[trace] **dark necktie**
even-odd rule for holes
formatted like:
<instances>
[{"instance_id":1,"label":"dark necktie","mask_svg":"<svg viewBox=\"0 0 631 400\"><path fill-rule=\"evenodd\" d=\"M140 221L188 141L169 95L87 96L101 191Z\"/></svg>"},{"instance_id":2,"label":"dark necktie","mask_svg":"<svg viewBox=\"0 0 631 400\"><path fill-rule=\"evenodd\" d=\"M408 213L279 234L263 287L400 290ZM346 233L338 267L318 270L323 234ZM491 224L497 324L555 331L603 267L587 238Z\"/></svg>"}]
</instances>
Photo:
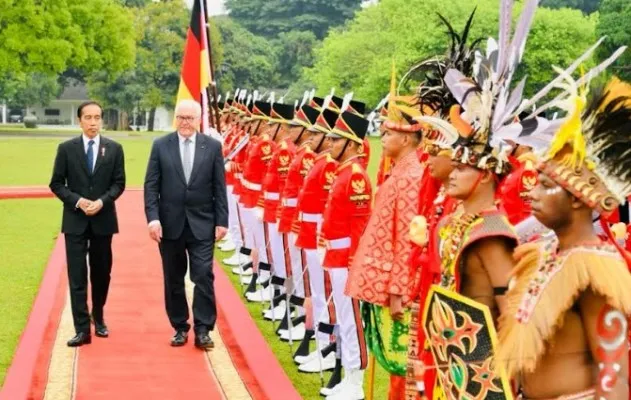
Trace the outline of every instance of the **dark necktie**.
<instances>
[{"instance_id":1,"label":"dark necktie","mask_svg":"<svg viewBox=\"0 0 631 400\"><path fill-rule=\"evenodd\" d=\"M94 140L89 140L88 144L88 148L86 156L87 160L88 171L89 171L91 175L93 171L94 152L93 150Z\"/></svg>"}]
</instances>

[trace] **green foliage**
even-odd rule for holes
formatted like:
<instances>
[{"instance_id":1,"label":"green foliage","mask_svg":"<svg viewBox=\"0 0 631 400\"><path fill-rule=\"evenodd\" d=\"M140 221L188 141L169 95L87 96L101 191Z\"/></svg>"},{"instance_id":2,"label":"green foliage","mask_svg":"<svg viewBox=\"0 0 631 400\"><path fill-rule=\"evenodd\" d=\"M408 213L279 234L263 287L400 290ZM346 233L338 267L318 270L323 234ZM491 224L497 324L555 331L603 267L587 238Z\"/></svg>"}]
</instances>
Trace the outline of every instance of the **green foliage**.
<instances>
[{"instance_id":1,"label":"green foliage","mask_svg":"<svg viewBox=\"0 0 631 400\"><path fill-rule=\"evenodd\" d=\"M278 39L274 41L274 45L279 51L277 68L281 76L280 87L288 87L299 79L303 68L308 68L313 66L314 58L314 50L318 43L316 36L311 32L292 31L279 34Z\"/></svg>"},{"instance_id":2,"label":"green foliage","mask_svg":"<svg viewBox=\"0 0 631 400\"><path fill-rule=\"evenodd\" d=\"M338 25L353 17L354 12L360 8L361 0L294 0L290 1L284 0L226 0L226 7L230 12L230 16L242 25L255 34L273 38L280 33L292 31L309 31L314 33L318 39L322 39L330 27Z\"/></svg>"},{"instance_id":3,"label":"green foliage","mask_svg":"<svg viewBox=\"0 0 631 400\"><path fill-rule=\"evenodd\" d=\"M595 11L597 11L600 5L601 0L542 0L540 3L541 6L555 9L564 8L570 8L582 10L581 11L586 14L590 14Z\"/></svg>"},{"instance_id":4,"label":"green foliage","mask_svg":"<svg viewBox=\"0 0 631 400\"><path fill-rule=\"evenodd\" d=\"M277 51L267 39L253 34L228 17L222 16L213 18L211 23L217 27L220 34L223 52L223 60L215 61L215 70L220 91L232 90L237 87L248 88L274 88L278 81L277 70Z\"/></svg>"},{"instance_id":5,"label":"green foliage","mask_svg":"<svg viewBox=\"0 0 631 400\"><path fill-rule=\"evenodd\" d=\"M377 5L364 9L342 29L335 29L324 41L322 47L316 50L316 59L314 67L305 71L305 79L314 83L321 93L327 93L333 86L339 92L354 91L355 97L374 105L388 92L391 61L395 59L398 71L402 73L416 61L438 54L445 53L449 45L447 35L436 14L437 9L448 19L457 31L461 30L474 6L467 0L453 0L446 8L443 0L383 0ZM576 10L560 10L538 9L528 43L523 71L528 74L528 93L547 82L552 72L551 65L566 66L595 41L593 20L583 16ZM496 0L479 0L470 38L484 38L497 33L498 9Z\"/></svg>"},{"instance_id":6,"label":"green foliage","mask_svg":"<svg viewBox=\"0 0 631 400\"><path fill-rule=\"evenodd\" d=\"M600 8L599 19L596 29L597 36L607 36L603 45L600 50L601 58L605 58L621 46L628 46L631 42L631 3L627 0L603 0ZM611 69L613 73L626 80L631 80L631 55L628 49Z\"/></svg>"},{"instance_id":7,"label":"green foliage","mask_svg":"<svg viewBox=\"0 0 631 400\"><path fill-rule=\"evenodd\" d=\"M53 76L40 73L22 74L8 74L2 79L0 79L0 98L5 100L10 107L24 107L28 105L46 105L61 93L62 87L58 81L57 76Z\"/></svg>"},{"instance_id":8,"label":"green foliage","mask_svg":"<svg viewBox=\"0 0 631 400\"><path fill-rule=\"evenodd\" d=\"M56 75L68 70L73 70L75 76L83 76L95 71L106 71L112 75L116 75L131 65L135 51L132 30L132 13L113 0L0 0L0 28L0 75L38 72L48 75Z\"/></svg>"}]
</instances>

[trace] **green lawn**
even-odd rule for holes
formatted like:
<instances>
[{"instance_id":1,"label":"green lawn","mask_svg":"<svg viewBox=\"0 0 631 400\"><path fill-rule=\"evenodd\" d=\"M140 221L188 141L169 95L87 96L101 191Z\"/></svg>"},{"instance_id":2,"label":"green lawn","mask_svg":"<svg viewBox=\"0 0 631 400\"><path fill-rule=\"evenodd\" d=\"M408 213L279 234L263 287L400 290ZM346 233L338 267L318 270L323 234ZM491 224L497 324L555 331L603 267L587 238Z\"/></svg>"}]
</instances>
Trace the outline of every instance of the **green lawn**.
<instances>
[{"instance_id":1,"label":"green lawn","mask_svg":"<svg viewBox=\"0 0 631 400\"><path fill-rule=\"evenodd\" d=\"M40 134L49 134L53 135L58 134L64 135L73 134L79 134L79 128L71 129L48 128L50 127L27 128L22 124L0 124L0 133ZM114 131L104 130L103 134L107 136L158 136L167 133L162 131L146 132L148 131Z\"/></svg>"},{"instance_id":2,"label":"green lawn","mask_svg":"<svg viewBox=\"0 0 631 400\"><path fill-rule=\"evenodd\" d=\"M56 151L58 144L69 139L57 138L6 138L0 137L0 186L7 185L21 186L26 185L48 185L51 175ZM115 138L115 140L123 145L125 156L127 179L128 187L139 186L143 184L146 167L152 141L148 138Z\"/></svg>"},{"instance_id":3,"label":"green lawn","mask_svg":"<svg viewBox=\"0 0 631 400\"><path fill-rule=\"evenodd\" d=\"M2 319L0 326L0 388L4 380L7 369L12 359L14 351L26 322L41 280L47 262L59 229L61 216L59 202L55 199L34 199L30 200L0 200L0 315Z\"/></svg>"}]
</instances>

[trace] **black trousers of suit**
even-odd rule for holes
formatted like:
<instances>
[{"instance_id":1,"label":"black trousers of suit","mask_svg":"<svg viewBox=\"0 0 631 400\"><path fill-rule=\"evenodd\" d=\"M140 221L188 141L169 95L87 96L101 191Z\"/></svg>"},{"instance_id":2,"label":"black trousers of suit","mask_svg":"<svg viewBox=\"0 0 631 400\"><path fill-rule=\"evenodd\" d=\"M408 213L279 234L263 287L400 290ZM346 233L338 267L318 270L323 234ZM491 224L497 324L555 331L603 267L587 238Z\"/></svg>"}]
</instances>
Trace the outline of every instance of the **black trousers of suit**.
<instances>
[{"instance_id":1,"label":"black trousers of suit","mask_svg":"<svg viewBox=\"0 0 631 400\"><path fill-rule=\"evenodd\" d=\"M182 234L177 240L162 239L160 245L163 267L166 311L172 327L177 331L186 331L190 330L189 317L189 312L185 289L185 277L188 265L190 260L190 279L194 283L193 306L194 330L196 334L205 333L214 329L217 317L215 294L214 289L213 258L214 240L199 240L195 238L187 221Z\"/></svg>"},{"instance_id":2,"label":"black trousers of suit","mask_svg":"<svg viewBox=\"0 0 631 400\"><path fill-rule=\"evenodd\" d=\"M65 241L69 286L74 325L76 332L90 333L90 315L87 302L88 282L88 259L89 261L89 279L91 284L92 316L96 322L103 322L103 311L107 298L111 279L112 261L112 252L111 247L112 235L94 235L88 224L87 231L80 235L65 233Z\"/></svg>"}]
</instances>

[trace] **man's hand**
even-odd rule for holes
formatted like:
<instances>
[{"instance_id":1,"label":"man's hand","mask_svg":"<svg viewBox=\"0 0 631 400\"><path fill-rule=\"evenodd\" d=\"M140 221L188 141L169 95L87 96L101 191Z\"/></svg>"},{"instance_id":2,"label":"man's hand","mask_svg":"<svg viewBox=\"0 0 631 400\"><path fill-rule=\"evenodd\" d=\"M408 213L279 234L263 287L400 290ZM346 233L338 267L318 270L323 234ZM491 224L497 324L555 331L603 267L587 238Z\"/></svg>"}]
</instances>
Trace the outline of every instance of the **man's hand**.
<instances>
[{"instance_id":1,"label":"man's hand","mask_svg":"<svg viewBox=\"0 0 631 400\"><path fill-rule=\"evenodd\" d=\"M391 316L394 321L401 321L403 318L404 314L402 302L402 296L394 295L390 295L390 312Z\"/></svg>"},{"instance_id":2,"label":"man's hand","mask_svg":"<svg viewBox=\"0 0 631 400\"><path fill-rule=\"evenodd\" d=\"M91 202L87 209L88 210L83 211L89 216L92 216L98 213L103 207L103 203L101 199L98 199L98 200Z\"/></svg>"},{"instance_id":3,"label":"man's hand","mask_svg":"<svg viewBox=\"0 0 631 400\"><path fill-rule=\"evenodd\" d=\"M162 230L161 225L159 221L151 221L148 226L149 230L149 234L150 238L159 243L161 242L162 234Z\"/></svg>"},{"instance_id":4,"label":"man's hand","mask_svg":"<svg viewBox=\"0 0 631 400\"><path fill-rule=\"evenodd\" d=\"M220 226L216 226L215 231L215 240L218 241L222 239L227 233L227 228L225 227Z\"/></svg>"},{"instance_id":5,"label":"man's hand","mask_svg":"<svg viewBox=\"0 0 631 400\"><path fill-rule=\"evenodd\" d=\"M80 198L77 204L77 208L81 209L86 215L88 214L88 210L92 202L89 200L84 198Z\"/></svg>"}]
</instances>

